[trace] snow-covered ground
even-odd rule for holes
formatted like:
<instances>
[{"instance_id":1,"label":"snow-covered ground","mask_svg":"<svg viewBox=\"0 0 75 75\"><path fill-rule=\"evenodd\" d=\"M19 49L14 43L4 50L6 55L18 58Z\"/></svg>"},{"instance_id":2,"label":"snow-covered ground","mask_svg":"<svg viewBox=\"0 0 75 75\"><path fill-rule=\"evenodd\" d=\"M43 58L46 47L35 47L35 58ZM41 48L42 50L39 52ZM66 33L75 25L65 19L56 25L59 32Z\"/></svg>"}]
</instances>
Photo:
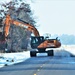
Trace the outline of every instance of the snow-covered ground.
<instances>
[{"instance_id":1,"label":"snow-covered ground","mask_svg":"<svg viewBox=\"0 0 75 75\"><path fill-rule=\"evenodd\" d=\"M75 55L75 45L62 45L61 47L56 49L55 51L54 49L54 56L60 56L69 57L73 55L74 57Z\"/></svg>"},{"instance_id":2,"label":"snow-covered ground","mask_svg":"<svg viewBox=\"0 0 75 75\"><path fill-rule=\"evenodd\" d=\"M25 52L12 53L0 53L0 67L2 67L6 65L7 67L7 65L11 65L17 63L25 61L26 59L30 58L30 52L28 51L23 51ZM75 45L61 45L63 46L59 48L55 48L55 51L53 48L54 52L54 56L65 57L70 57L71 55L75 55ZM37 56L47 56L47 53L37 53ZM50 50L50 49L49 48L49 50Z\"/></svg>"},{"instance_id":3,"label":"snow-covered ground","mask_svg":"<svg viewBox=\"0 0 75 75\"><path fill-rule=\"evenodd\" d=\"M23 62L24 61L30 57L30 52L28 51L24 52L14 53L0 53L0 67L2 67L6 65L11 65L16 63Z\"/></svg>"}]
</instances>

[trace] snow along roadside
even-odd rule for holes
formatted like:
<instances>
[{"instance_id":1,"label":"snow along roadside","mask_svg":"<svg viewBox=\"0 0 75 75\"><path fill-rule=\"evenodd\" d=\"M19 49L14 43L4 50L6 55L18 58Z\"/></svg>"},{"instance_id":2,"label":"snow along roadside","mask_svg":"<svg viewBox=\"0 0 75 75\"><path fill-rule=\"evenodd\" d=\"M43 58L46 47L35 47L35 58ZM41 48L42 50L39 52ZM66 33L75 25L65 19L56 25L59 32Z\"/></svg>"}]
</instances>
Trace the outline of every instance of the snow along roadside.
<instances>
[{"instance_id":1,"label":"snow along roadside","mask_svg":"<svg viewBox=\"0 0 75 75\"><path fill-rule=\"evenodd\" d=\"M1 53L0 56L0 68L8 65L12 65L16 63L22 62L29 58L30 58L30 52L28 51L23 51L25 52L12 53Z\"/></svg>"}]
</instances>

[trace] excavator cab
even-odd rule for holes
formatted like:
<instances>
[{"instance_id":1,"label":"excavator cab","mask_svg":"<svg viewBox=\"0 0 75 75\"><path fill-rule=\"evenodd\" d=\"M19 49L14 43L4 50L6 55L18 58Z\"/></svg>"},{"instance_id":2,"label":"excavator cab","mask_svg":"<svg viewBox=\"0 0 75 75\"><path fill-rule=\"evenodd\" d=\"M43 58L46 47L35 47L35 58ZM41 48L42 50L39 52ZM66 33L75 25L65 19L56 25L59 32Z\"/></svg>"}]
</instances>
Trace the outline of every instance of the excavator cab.
<instances>
[{"instance_id":1,"label":"excavator cab","mask_svg":"<svg viewBox=\"0 0 75 75\"><path fill-rule=\"evenodd\" d=\"M36 37L38 36L32 36L31 39L31 47L34 49L38 47L43 41L44 43L44 38L45 37L41 36Z\"/></svg>"}]
</instances>

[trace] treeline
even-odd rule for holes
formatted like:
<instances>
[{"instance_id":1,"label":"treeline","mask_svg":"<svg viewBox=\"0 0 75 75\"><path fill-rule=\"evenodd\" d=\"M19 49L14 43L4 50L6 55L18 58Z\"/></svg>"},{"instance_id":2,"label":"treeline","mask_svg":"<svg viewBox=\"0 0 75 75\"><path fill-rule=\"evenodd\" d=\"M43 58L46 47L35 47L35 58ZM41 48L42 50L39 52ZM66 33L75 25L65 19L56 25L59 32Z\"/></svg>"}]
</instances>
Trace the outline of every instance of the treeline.
<instances>
[{"instance_id":1,"label":"treeline","mask_svg":"<svg viewBox=\"0 0 75 75\"><path fill-rule=\"evenodd\" d=\"M63 35L54 35L54 37L58 36L62 44L69 45L74 45L75 43L75 35L61 34Z\"/></svg>"},{"instance_id":2,"label":"treeline","mask_svg":"<svg viewBox=\"0 0 75 75\"><path fill-rule=\"evenodd\" d=\"M25 0L12 0L12 1L5 3L1 3L0 8L1 6L0 11L0 17L2 20L3 22L4 18L5 20L6 14L10 14L11 18L15 20L20 21L21 20L26 22L36 27L36 21L34 20L34 16L32 15L34 15L31 9L30 3L29 5ZM8 37L9 39L8 38L6 47L9 51L13 52L11 51L18 51L27 50L29 39L31 35L31 31L30 33L27 29L23 28L17 26L12 24L11 26L10 24L10 28ZM3 49L5 48L4 45L0 45L1 46L4 46L1 48L1 50L5 50ZM2 30L4 29L0 27L1 31ZM4 23L3 26L1 27L4 27Z\"/></svg>"}]
</instances>

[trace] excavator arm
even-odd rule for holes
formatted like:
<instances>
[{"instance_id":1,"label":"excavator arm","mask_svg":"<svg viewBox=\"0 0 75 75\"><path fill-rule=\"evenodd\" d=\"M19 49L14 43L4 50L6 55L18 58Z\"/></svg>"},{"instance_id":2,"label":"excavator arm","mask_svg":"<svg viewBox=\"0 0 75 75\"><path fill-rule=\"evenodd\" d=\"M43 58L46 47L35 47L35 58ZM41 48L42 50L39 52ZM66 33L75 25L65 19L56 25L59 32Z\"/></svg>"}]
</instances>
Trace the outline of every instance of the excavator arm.
<instances>
[{"instance_id":1,"label":"excavator arm","mask_svg":"<svg viewBox=\"0 0 75 75\"><path fill-rule=\"evenodd\" d=\"M13 24L17 26L19 26L25 28L31 32L34 33L35 36L40 36L40 35L38 31L35 27L30 24L21 22L11 19L10 15L6 15L6 18L4 22L5 28L4 29L5 37L7 37L9 33L10 25Z\"/></svg>"}]
</instances>

